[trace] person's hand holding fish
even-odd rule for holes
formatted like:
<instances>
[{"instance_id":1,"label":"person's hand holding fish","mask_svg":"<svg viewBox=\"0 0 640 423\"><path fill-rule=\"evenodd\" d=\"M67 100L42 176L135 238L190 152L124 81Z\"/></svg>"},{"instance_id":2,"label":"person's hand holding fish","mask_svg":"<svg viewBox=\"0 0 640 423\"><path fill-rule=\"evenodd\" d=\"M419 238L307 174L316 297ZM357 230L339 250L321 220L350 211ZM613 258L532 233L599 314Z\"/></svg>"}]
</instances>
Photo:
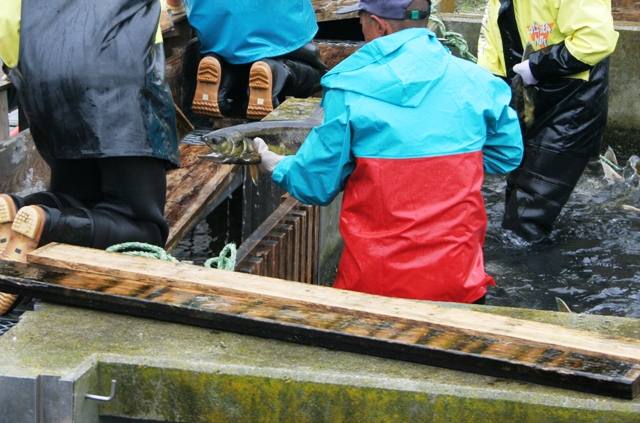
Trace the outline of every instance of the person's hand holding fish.
<instances>
[{"instance_id":1,"label":"person's hand holding fish","mask_svg":"<svg viewBox=\"0 0 640 423\"><path fill-rule=\"evenodd\" d=\"M521 76L523 80L525 86L535 85L539 82L533 75L530 68L528 59L517 64L513 67L513 71Z\"/></svg>"},{"instance_id":2,"label":"person's hand holding fish","mask_svg":"<svg viewBox=\"0 0 640 423\"><path fill-rule=\"evenodd\" d=\"M263 173L271 175L275 167L278 163L284 156L275 153L269 150L268 146L262 138L257 137L253 139L253 145L255 150L259 153L261 157L261 161L258 165L259 170Z\"/></svg>"}]
</instances>

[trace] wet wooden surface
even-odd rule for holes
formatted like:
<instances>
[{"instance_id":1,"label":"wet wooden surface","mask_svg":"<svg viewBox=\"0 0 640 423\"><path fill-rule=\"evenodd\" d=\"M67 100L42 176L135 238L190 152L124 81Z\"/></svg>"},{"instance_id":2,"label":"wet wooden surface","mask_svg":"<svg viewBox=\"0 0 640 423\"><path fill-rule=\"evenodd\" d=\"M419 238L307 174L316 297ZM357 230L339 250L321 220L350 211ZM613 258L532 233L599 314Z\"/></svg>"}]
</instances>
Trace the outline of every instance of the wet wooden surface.
<instances>
[{"instance_id":1,"label":"wet wooden surface","mask_svg":"<svg viewBox=\"0 0 640 423\"><path fill-rule=\"evenodd\" d=\"M612 9L612 13L614 20L620 21L635 22L640 22L640 0L612 0L611 5Z\"/></svg>"},{"instance_id":2,"label":"wet wooden surface","mask_svg":"<svg viewBox=\"0 0 640 423\"><path fill-rule=\"evenodd\" d=\"M525 381L620 398L633 398L638 395L640 375L640 342L546 324L442 306L428 302L383 297L179 263L175 263L59 244L50 244L29 255L30 266L0 261L0 289L57 302L283 340Z\"/></svg>"},{"instance_id":3,"label":"wet wooden surface","mask_svg":"<svg viewBox=\"0 0 640 423\"><path fill-rule=\"evenodd\" d=\"M9 136L10 130L8 116L9 112L8 95L7 90L12 87L12 83L8 81L1 78L4 74L0 69L0 141L7 139Z\"/></svg>"},{"instance_id":4,"label":"wet wooden surface","mask_svg":"<svg viewBox=\"0 0 640 423\"><path fill-rule=\"evenodd\" d=\"M211 207L232 183L235 176L240 174L243 170L239 165L221 165L199 159L197 154L207 154L211 152L209 147L196 145L180 144L180 155L181 167L167 172L167 200L165 210L165 217L169 223L170 231L168 240L165 247L167 251L173 250L188 231L209 212Z\"/></svg>"}]
</instances>

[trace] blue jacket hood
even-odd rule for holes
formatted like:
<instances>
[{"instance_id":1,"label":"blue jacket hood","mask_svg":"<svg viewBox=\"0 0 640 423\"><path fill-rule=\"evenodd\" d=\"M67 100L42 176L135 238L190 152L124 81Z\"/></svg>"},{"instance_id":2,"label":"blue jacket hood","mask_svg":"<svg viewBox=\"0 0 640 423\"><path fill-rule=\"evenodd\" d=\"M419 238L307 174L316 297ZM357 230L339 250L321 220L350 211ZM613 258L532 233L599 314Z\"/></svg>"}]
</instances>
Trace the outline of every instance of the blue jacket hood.
<instances>
[{"instance_id":1,"label":"blue jacket hood","mask_svg":"<svg viewBox=\"0 0 640 423\"><path fill-rule=\"evenodd\" d=\"M409 107L417 107L429 91L431 86L441 78L445 71L451 57L449 52L437 39L433 32L426 29L413 28L403 30L374 40L366 44L356 52L335 67L322 78L323 89L337 89L349 91L389 103ZM361 81L368 81L363 85Z\"/></svg>"}]
</instances>

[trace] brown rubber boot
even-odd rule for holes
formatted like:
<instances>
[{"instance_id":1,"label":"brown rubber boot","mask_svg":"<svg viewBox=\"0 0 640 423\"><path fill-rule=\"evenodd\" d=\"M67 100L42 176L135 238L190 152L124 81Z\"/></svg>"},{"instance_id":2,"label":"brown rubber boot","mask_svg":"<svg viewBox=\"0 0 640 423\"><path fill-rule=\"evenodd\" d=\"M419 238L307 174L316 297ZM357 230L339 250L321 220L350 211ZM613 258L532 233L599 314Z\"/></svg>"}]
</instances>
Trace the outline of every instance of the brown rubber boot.
<instances>
[{"instance_id":1,"label":"brown rubber boot","mask_svg":"<svg viewBox=\"0 0 640 423\"><path fill-rule=\"evenodd\" d=\"M273 109L272 95L273 89L273 78L271 69L269 65L261 60L252 65L249 76L249 101L246 115L248 119L260 120L270 113Z\"/></svg>"},{"instance_id":2,"label":"brown rubber boot","mask_svg":"<svg viewBox=\"0 0 640 423\"><path fill-rule=\"evenodd\" d=\"M202 59L198 67L197 78L197 83L196 90L192 104L192 110L195 114L214 117L223 117L218 100L218 96L221 79L221 66L219 61L214 57L207 56Z\"/></svg>"},{"instance_id":3,"label":"brown rubber boot","mask_svg":"<svg viewBox=\"0 0 640 423\"><path fill-rule=\"evenodd\" d=\"M6 314L14 308L20 300L19 296L17 295L0 292L0 315Z\"/></svg>"},{"instance_id":4,"label":"brown rubber boot","mask_svg":"<svg viewBox=\"0 0 640 423\"><path fill-rule=\"evenodd\" d=\"M9 195L5 194L0 194L0 255L4 250L12 232L11 227L17 211L15 203Z\"/></svg>"},{"instance_id":5,"label":"brown rubber boot","mask_svg":"<svg viewBox=\"0 0 640 423\"><path fill-rule=\"evenodd\" d=\"M6 194L0 194L0 254L4 251L12 232L11 227L16 214L16 207L12 198ZM14 307L19 301L19 296L17 295L0 292L0 315L4 315L14 308Z\"/></svg>"},{"instance_id":6,"label":"brown rubber boot","mask_svg":"<svg viewBox=\"0 0 640 423\"><path fill-rule=\"evenodd\" d=\"M6 248L0 256L0 260L6 260L27 263L27 254L37 248L43 231L46 220L46 212L39 206L32 205L23 207L16 213L12 228L12 233L8 241Z\"/></svg>"}]
</instances>

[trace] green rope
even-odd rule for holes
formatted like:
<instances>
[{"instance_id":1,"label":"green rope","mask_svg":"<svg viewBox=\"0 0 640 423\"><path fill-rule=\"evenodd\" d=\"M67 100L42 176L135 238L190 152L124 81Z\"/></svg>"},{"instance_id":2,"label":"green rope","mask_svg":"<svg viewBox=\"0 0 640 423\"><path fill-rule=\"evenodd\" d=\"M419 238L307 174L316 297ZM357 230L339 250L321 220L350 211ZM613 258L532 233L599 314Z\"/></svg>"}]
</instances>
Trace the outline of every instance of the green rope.
<instances>
[{"instance_id":1,"label":"green rope","mask_svg":"<svg viewBox=\"0 0 640 423\"><path fill-rule=\"evenodd\" d=\"M112 252L120 252L124 254L135 256L139 256L158 259L167 261L178 262L178 260L173 257L160 247L149 244L137 242L128 242L126 243L118 244L108 247L105 251Z\"/></svg>"},{"instance_id":2,"label":"green rope","mask_svg":"<svg viewBox=\"0 0 640 423\"><path fill-rule=\"evenodd\" d=\"M447 30L443 22L435 14L435 9L432 8L432 12L429 18L429 21L437 25L439 31L443 39L441 39L442 44L448 47L453 47L459 50L461 57L471 61L476 64L478 59L469 52L468 44L461 34Z\"/></svg>"},{"instance_id":3,"label":"green rope","mask_svg":"<svg viewBox=\"0 0 640 423\"><path fill-rule=\"evenodd\" d=\"M231 243L226 245L223 249L218 257L211 258L204 262L204 266L210 268L214 263L218 269L227 270L233 271L235 267L236 261L236 248L235 244ZM226 257L228 253L230 257Z\"/></svg>"},{"instance_id":4,"label":"green rope","mask_svg":"<svg viewBox=\"0 0 640 423\"><path fill-rule=\"evenodd\" d=\"M120 252L128 255L144 257L174 262L180 262L169 254L162 248L154 245L136 242L128 242L126 243L118 244L111 246L106 249L107 252ZM204 262L204 266L210 268L215 264L218 269L228 270L233 271L236 263L236 245L232 243L226 245L221 252L219 257L211 258Z\"/></svg>"},{"instance_id":5,"label":"green rope","mask_svg":"<svg viewBox=\"0 0 640 423\"><path fill-rule=\"evenodd\" d=\"M623 168L617 165L606 158L605 156L601 155L600 154L599 158L613 168L614 170L619 171L623 170Z\"/></svg>"}]
</instances>

